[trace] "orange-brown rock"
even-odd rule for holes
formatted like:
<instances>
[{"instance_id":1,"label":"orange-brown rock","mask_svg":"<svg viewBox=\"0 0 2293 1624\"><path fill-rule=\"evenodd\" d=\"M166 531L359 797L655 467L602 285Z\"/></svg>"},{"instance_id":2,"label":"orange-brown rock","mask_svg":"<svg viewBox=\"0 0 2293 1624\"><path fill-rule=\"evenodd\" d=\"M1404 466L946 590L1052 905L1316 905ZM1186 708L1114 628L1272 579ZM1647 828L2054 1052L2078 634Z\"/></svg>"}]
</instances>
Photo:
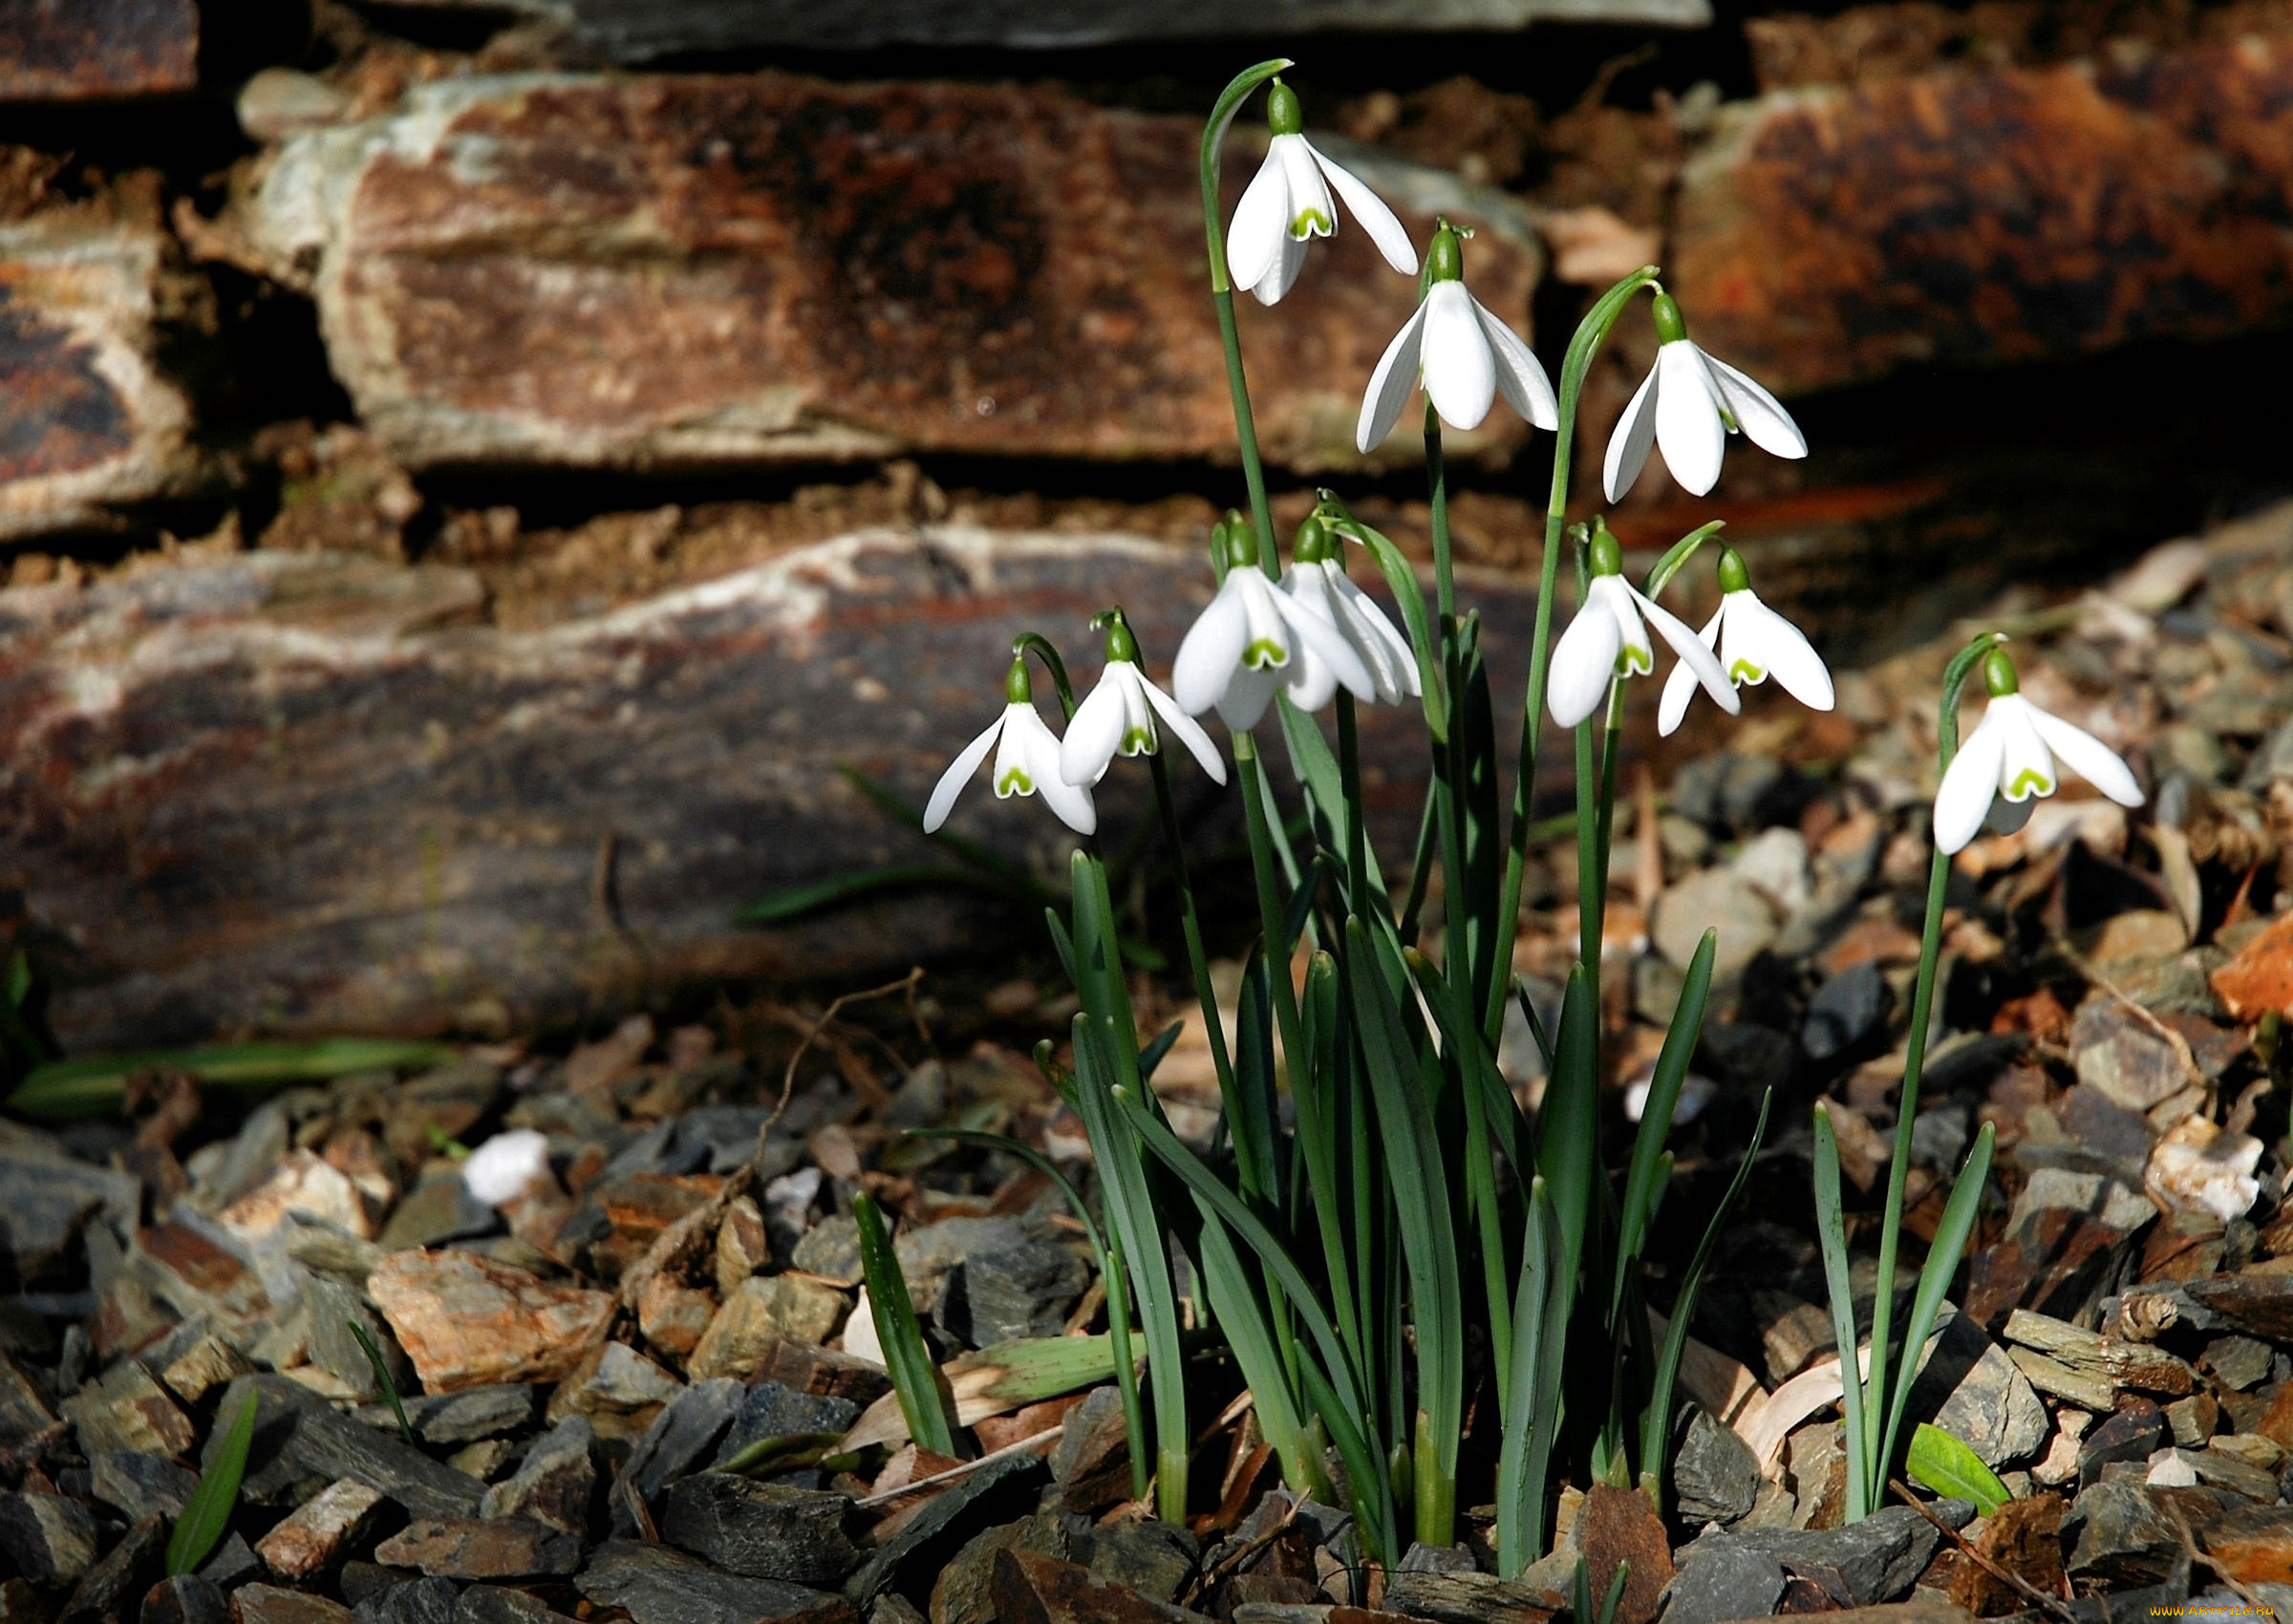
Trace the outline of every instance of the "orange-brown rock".
<instances>
[{"instance_id":1,"label":"orange-brown rock","mask_svg":"<svg viewBox=\"0 0 2293 1624\"><path fill-rule=\"evenodd\" d=\"M1667 269L1700 343L1780 389L1804 390L1871 378L1910 364L2003 362L2069 355L2154 336L2207 338L2293 316L2293 245L2278 225L2293 203L2293 39L2252 37L2041 68L1948 69L1873 82L1786 91L1723 112L1716 139L1683 171Z\"/></svg>"},{"instance_id":2,"label":"orange-brown rock","mask_svg":"<svg viewBox=\"0 0 2293 1624\"><path fill-rule=\"evenodd\" d=\"M0 0L0 101L59 101L183 92L196 86L201 26L195 0Z\"/></svg>"},{"instance_id":3,"label":"orange-brown rock","mask_svg":"<svg viewBox=\"0 0 2293 1624\"><path fill-rule=\"evenodd\" d=\"M252 190L241 226L280 274L314 290L332 365L371 431L409 467L498 462L696 468L921 452L1122 459L1234 459L1229 387L1205 273L1194 119L1100 109L1057 89L932 82L846 86L770 72L756 75L467 78L423 86L376 121L289 137ZM1351 436L1367 376L1417 294L1346 224L1275 311L1243 299L1242 326L1262 443L1271 459L1305 470L1358 465ZM1387 157L1365 169L1421 239L1440 210L1479 225L1468 267L1477 296L1508 321L1524 326L1540 253L1519 208L1446 174ZM1453 449L1504 456L1523 442L1524 425L1501 409ZM1225 182L1230 209L1257 161L1246 136L1232 141Z\"/></svg>"},{"instance_id":4,"label":"orange-brown rock","mask_svg":"<svg viewBox=\"0 0 2293 1624\"><path fill-rule=\"evenodd\" d=\"M1570 1536L1572 1545L1582 1555L1595 1593L1605 1596L1619 1566L1630 1564L1616 1615L1618 1624L1646 1624L1656 1616L1662 1592L1676 1573L1662 1519L1647 1495L1634 1490L1595 1484L1578 1508Z\"/></svg>"},{"instance_id":5,"label":"orange-brown rock","mask_svg":"<svg viewBox=\"0 0 2293 1624\"><path fill-rule=\"evenodd\" d=\"M558 1380L569 1373L606 1330L617 1304L611 1294L551 1285L524 1271L461 1250L404 1250L387 1255L369 1276L368 1293L386 1317L428 1392L443 1393L489 1383Z\"/></svg>"},{"instance_id":6,"label":"orange-brown rock","mask_svg":"<svg viewBox=\"0 0 2293 1624\"><path fill-rule=\"evenodd\" d=\"M2233 1015L2244 1020L2255 1020L2271 1012L2293 1015L2293 913L2282 916L2248 942L2212 975L2212 985Z\"/></svg>"}]
</instances>

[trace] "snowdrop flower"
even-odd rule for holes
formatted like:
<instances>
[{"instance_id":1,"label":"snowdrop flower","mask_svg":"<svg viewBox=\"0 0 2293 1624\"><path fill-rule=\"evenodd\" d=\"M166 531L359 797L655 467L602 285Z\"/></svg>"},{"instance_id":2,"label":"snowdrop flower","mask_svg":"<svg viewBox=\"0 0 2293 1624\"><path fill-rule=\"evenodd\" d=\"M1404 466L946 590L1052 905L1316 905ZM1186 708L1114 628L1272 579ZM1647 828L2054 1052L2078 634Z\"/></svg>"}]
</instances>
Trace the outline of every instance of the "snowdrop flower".
<instances>
[{"instance_id":1,"label":"snowdrop flower","mask_svg":"<svg viewBox=\"0 0 2293 1624\"><path fill-rule=\"evenodd\" d=\"M1097 784L1118 754L1128 757L1157 754L1161 746L1157 722L1171 729L1215 783L1226 782L1224 764L1207 733L1143 674L1135 640L1119 609L1104 617L1106 665L1095 689L1078 705L1061 747L1061 774L1068 785Z\"/></svg>"},{"instance_id":2,"label":"snowdrop flower","mask_svg":"<svg viewBox=\"0 0 2293 1624\"><path fill-rule=\"evenodd\" d=\"M1797 628L1763 603L1749 588L1747 570L1739 552L1723 547L1717 570L1723 594L1721 606L1698 635L1704 646L1716 650L1729 683L1737 687L1761 684L1772 673L1785 691L1812 710L1831 711L1835 695L1828 668ZM1692 669L1683 662L1672 670L1660 702L1660 734L1667 737L1679 728L1697 686Z\"/></svg>"},{"instance_id":3,"label":"snowdrop flower","mask_svg":"<svg viewBox=\"0 0 2293 1624\"><path fill-rule=\"evenodd\" d=\"M943 826L959 794L992 746L996 750L993 780L997 799L1039 793L1055 813L1077 833L1089 836L1096 828L1095 807L1088 788L1070 784L1061 774L1061 746L1035 708L1029 673L1022 654L1014 658L1006 678L1007 704L1002 713L955 758L937 783L927 806L922 827L929 834Z\"/></svg>"},{"instance_id":4,"label":"snowdrop flower","mask_svg":"<svg viewBox=\"0 0 2293 1624\"><path fill-rule=\"evenodd\" d=\"M1995 799L2004 796L2010 809L2003 819L2016 828L2027 818L2030 799L2050 796L2060 784L2058 763L2068 766L2122 806L2139 806L2145 798L2130 769L2118 756L2091 735L2038 708L2019 694L2019 673L2004 651L1994 648L1983 659L1982 673L1990 702L1975 731L1964 739L1943 775L1934 807L1934 833L1939 849L1950 855L1963 848L1992 815Z\"/></svg>"},{"instance_id":5,"label":"snowdrop flower","mask_svg":"<svg viewBox=\"0 0 2293 1624\"><path fill-rule=\"evenodd\" d=\"M1524 341L1468 293L1463 283L1461 235L1443 219L1429 244L1426 288L1419 307L1385 350L1368 385L1357 428L1357 448L1365 455L1391 432L1421 375L1428 397L1441 418L1459 430L1470 430L1482 423L1498 394L1531 425L1550 430L1558 428L1557 407L1547 374Z\"/></svg>"},{"instance_id":6,"label":"snowdrop flower","mask_svg":"<svg viewBox=\"0 0 2293 1624\"><path fill-rule=\"evenodd\" d=\"M1647 629L1653 625L1713 700L1731 716L1740 712L1740 699L1713 652L1687 625L1630 586L1622 574L1621 548L1604 524L1597 523L1590 547L1590 584L1584 603L1552 652L1548 682L1550 712L1557 725L1573 728L1592 716L1607 696L1614 679L1653 672L1653 654Z\"/></svg>"},{"instance_id":7,"label":"snowdrop flower","mask_svg":"<svg viewBox=\"0 0 2293 1624\"><path fill-rule=\"evenodd\" d=\"M1311 238L1331 236L1337 221L1333 188L1397 272L1415 274L1420 263L1407 234L1390 209L1362 182L1312 146L1303 135L1299 97L1277 77L1269 89L1267 114L1272 136L1264 162L1238 203L1227 238L1228 269L1234 284L1247 288L1264 306L1277 303L1295 283Z\"/></svg>"},{"instance_id":8,"label":"snowdrop flower","mask_svg":"<svg viewBox=\"0 0 2293 1624\"><path fill-rule=\"evenodd\" d=\"M1318 516L1309 516L1297 532L1291 565L1283 576L1282 588L1295 600L1330 623L1355 652L1373 679L1375 699L1389 704L1421 694L1421 679L1414 652L1407 640L1345 573L1341 541ZM1286 685L1293 703L1307 711L1318 710L1334 696L1338 680L1335 670L1307 648L1301 651Z\"/></svg>"},{"instance_id":9,"label":"snowdrop flower","mask_svg":"<svg viewBox=\"0 0 2293 1624\"><path fill-rule=\"evenodd\" d=\"M1374 699L1378 687L1369 670L1334 623L1300 599L1281 589L1262 571L1252 526L1236 513L1220 526L1218 538L1228 567L1219 590L1182 641L1172 671L1172 693L1181 710L1194 716L1214 706L1232 730L1246 730L1257 724L1277 687L1297 674L1306 653L1321 661L1339 682L1361 698Z\"/></svg>"},{"instance_id":10,"label":"snowdrop flower","mask_svg":"<svg viewBox=\"0 0 2293 1624\"><path fill-rule=\"evenodd\" d=\"M1747 374L1704 353L1686 336L1684 321L1673 297L1660 290L1653 300L1653 313L1661 343L1657 363L1628 404L1612 436L1605 458L1604 483L1608 500L1615 502L1639 479L1654 442L1676 481L1692 495L1707 494L1719 478L1727 433L1741 431L1756 444L1783 459L1800 459L1808 455L1805 439L1793 419L1774 396Z\"/></svg>"},{"instance_id":11,"label":"snowdrop flower","mask_svg":"<svg viewBox=\"0 0 2293 1624\"><path fill-rule=\"evenodd\" d=\"M537 1185L550 1178L547 1138L538 1130L521 1129L494 1135L475 1149L461 1165L461 1174L468 1192L478 1200L497 1208L513 1203Z\"/></svg>"}]
</instances>

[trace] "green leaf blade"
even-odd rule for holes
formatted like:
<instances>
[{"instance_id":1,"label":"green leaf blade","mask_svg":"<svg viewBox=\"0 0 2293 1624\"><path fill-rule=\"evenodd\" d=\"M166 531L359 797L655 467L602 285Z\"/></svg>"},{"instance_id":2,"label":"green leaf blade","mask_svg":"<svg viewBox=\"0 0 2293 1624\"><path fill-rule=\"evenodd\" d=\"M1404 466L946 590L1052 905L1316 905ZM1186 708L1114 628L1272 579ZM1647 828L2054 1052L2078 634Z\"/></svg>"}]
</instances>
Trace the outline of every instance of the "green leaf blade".
<instances>
[{"instance_id":1,"label":"green leaf blade","mask_svg":"<svg viewBox=\"0 0 2293 1624\"><path fill-rule=\"evenodd\" d=\"M1907 1452L1906 1470L1913 1481L1943 1496L1965 1500L1975 1505L1980 1515L1989 1517L2011 1500L2011 1493L1990 1466L1963 1442L1944 1430L1923 1421L1916 1425Z\"/></svg>"},{"instance_id":2,"label":"green leaf blade","mask_svg":"<svg viewBox=\"0 0 2293 1624\"><path fill-rule=\"evenodd\" d=\"M236 1507L254 1436L259 1396L251 1382L213 1461L189 1497L169 1540L165 1557L165 1571L171 1576L193 1572L222 1540Z\"/></svg>"}]
</instances>

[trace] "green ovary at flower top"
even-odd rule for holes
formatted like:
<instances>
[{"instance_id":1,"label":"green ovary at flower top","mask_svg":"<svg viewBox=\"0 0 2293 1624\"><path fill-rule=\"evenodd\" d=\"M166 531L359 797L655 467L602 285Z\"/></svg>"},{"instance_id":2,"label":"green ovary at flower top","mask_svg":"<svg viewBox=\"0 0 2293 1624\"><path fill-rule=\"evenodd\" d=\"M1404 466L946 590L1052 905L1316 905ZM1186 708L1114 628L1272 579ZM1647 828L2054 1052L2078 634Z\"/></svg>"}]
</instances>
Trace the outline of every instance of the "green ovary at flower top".
<instances>
[{"instance_id":1,"label":"green ovary at flower top","mask_svg":"<svg viewBox=\"0 0 2293 1624\"><path fill-rule=\"evenodd\" d=\"M2145 799L2131 771L2117 755L2090 734L2039 708L2020 694L2016 666L2003 650L1993 649L1983 658L1982 674L1990 701L1983 716L1948 765L1936 799L1934 816L1937 844L1945 854L1960 851L1988 821L2009 832L2027 819L2032 799L2051 795L2061 782L2057 764L2068 766L2114 801L2132 808Z\"/></svg>"},{"instance_id":2,"label":"green ovary at flower top","mask_svg":"<svg viewBox=\"0 0 2293 1624\"><path fill-rule=\"evenodd\" d=\"M1604 485L1608 501L1615 502L1639 480L1652 445L1661 448L1666 466L1682 488L1697 496L1708 493L1719 479L1727 433L1738 430L1774 456L1795 459L1807 456L1806 440L1792 418L1771 394L1747 374L1705 353L1687 336L1684 319L1672 295L1659 290L1653 300L1653 315L1660 341L1658 360L1630 401L1611 436L1604 465Z\"/></svg>"},{"instance_id":3,"label":"green ovary at flower top","mask_svg":"<svg viewBox=\"0 0 2293 1624\"><path fill-rule=\"evenodd\" d=\"M1440 222L1429 245L1424 294L1416 310L1389 343L1368 382L1357 429L1357 448L1366 455L1390 433L1420 378L1440 419L1464 432L1479 427L1500 393L1513 410L1534 427L1553 430L1559 426L1558 407L1546 371L1524 341L1468 292L1463 282L1463 234L1445 219Z\"/></svg>"},{"instance_id":4,"label":"green ovary at flower top","mask_svg":"<svg viewBox=\"0 0 2293 1624\"><path fill-rule=\"evenodd\" d=\"M1723 600L1698 636L1700 641L1716 652L1731 686L1760 685L1771 674L1791 697L1817 711L1831 711L1834 702L1833 686L1826 664L1799 630L1761 601L1749 586L1748 569L1735 549L1723 547L1717 566ZM1660 735L1668 737L1680 727L1697 687L1694 670L1684 660L1668 677L1660 705Z\"/></svg>"}]
</instances>

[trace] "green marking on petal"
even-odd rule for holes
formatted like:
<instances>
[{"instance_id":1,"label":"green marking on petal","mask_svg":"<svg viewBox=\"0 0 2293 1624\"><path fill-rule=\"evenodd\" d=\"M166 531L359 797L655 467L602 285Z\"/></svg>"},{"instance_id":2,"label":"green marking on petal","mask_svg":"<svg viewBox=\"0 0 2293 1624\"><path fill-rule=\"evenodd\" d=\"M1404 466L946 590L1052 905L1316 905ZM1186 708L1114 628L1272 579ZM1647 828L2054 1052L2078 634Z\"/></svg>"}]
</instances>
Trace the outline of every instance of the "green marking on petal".
<instances>
[{"instance_id":1,"label":"green marking on petal","mask_svg":"<svg viewBox=\"0 0 2293 1624\"><path fill-rule=\"evenodd\" d=\"M1303 241L1316 234L1326 236L1332 234L1334 228L1332 219L1318 208L1307 208L1299 212L1291 224L1290 234L1294 239Z\"/></svg>"},{"instance_id":2,"label":"green marking on petal","mask_svg":"<svg viewBox=\"0 0 2293 1624\"><path fill-rule=\"evenodd\" d=\"M1134 727L1126 730L1119 747L1120 754L1128 757L1156 753L1157 739L1154 731L1147 727Z\"/></svg>"},{"instance_id":3,"label":"green marking on petal","mask_svg":"<svg viewBox=\"0 0 2293 1624\"><path fill-rule=\"evenodd\" d=\"M996 784L997 796L1008 796L1015 793L1022 795L1033 794L1035 787L1032 779L1022 768L1014 766L999 776Z\"/></svg>"},{"instance_id":4,"label":"green marking on petal","mask_svg":"<svg viewBox=\"0 0 2293 1624\"><path fill-rule=\"evenodd\" d=\"M2035 769L2026 768L2016 777L2006 793L2010 801L2019 801L2033 794L2044 797L2051 794L2053 786L2050 780Z\"/></svg>"},{"instance_id":5,"label":"green marking on petal","mask_svg":"<svg viewBox=\"0 0 2293 1624\"><path fill-rule=\"evenodd\" d=\"M1629 676L1639 674L1648 674L1653 668L1651 652L1631 647L1627 647L1620 650L1616 662L1616 673L1619 676Z\"/></svg>"},{"instance_id":6,"label":"green marking on petal","mask_svg":"<svg viewBox=\"0 0 2293 1624\"><path fill-rule=\"evenodd\" d=\"M1267 669L1286 665L1289 656L1287 649L1276 642L1261 638L1250 642L1243 651L1242 665L1250 669Z\"/></svg>"},{"instance_id":7,"label":"green marking on petal","mask_svg":"<svg viewBox=\"0 0 2293 1624\"><path fill-rule=\"evenodd\" d=\"M1747 660L1740 658L1732 663L1727 673L1731 682L1737 684L1748 683L1757 684L1764 680L1765 672Z\"/></svg>"}]
</instances>

